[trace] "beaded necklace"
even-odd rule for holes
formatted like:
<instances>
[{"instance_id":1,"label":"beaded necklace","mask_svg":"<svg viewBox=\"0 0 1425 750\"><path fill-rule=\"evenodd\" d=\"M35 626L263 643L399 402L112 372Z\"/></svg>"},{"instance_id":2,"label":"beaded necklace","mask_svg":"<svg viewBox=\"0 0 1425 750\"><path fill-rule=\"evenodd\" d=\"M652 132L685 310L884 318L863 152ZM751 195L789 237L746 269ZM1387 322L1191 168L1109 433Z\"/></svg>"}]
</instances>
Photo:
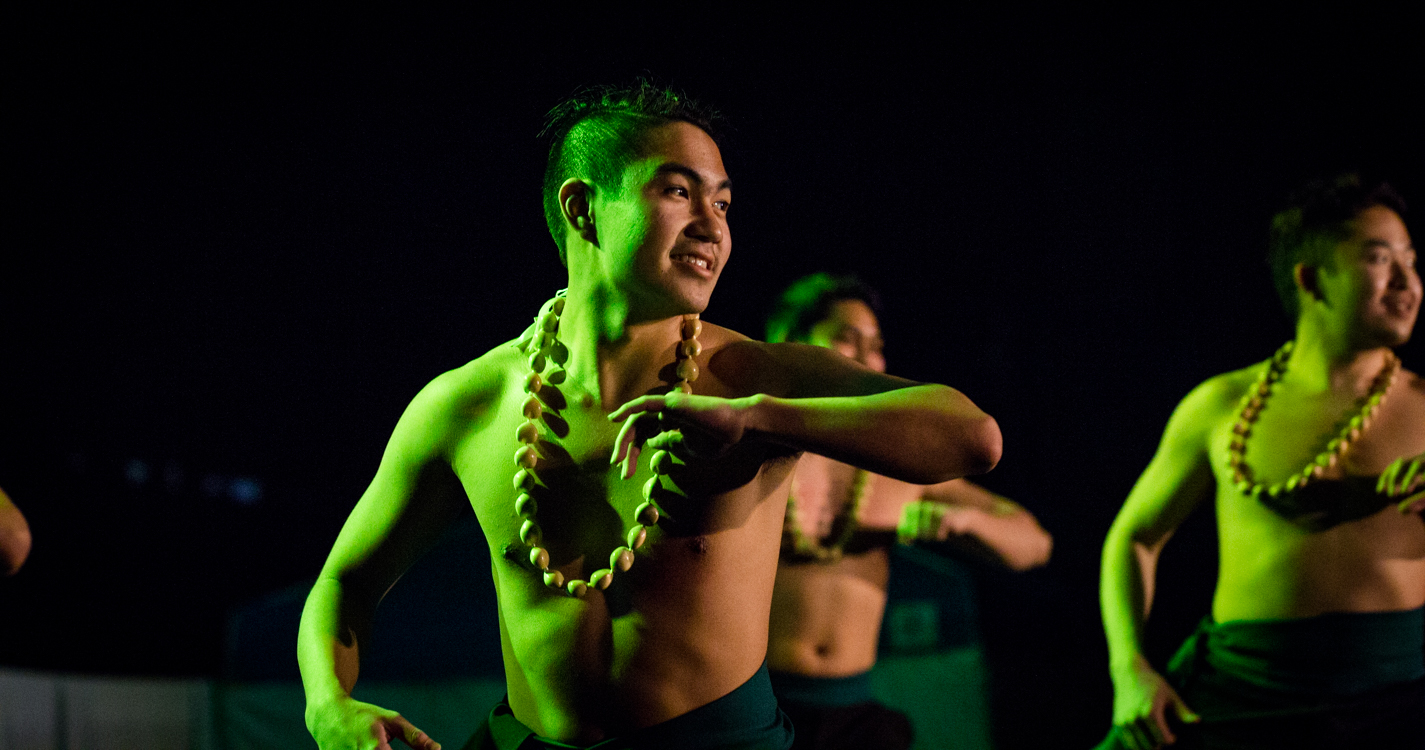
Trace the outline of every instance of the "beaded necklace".
<instances>
[{"instance_id":1,"label":"beaded necklace","mask_svg":"<svg viewBox=\"0 0 1425 750\"><path fill-rule=\"evenodd\" d=\"M1336 466L1340 458L1368 427L1399 372L1401 364L1393 352L1387 351L1386 361L1354 415L1343 421L1339 432L1305 468L1284 480L1268 486L1255 480L1244 456L1247 439L1276 382L1282 377L1294 346L1294 341L1288 341L1275 353L1254 384L1242 398L1238 418L1232 429L1233 434L1229 447L1228 461L1237 490L1247 496L1260 497L1263 492L1274 498L1282 493L1295 490L1322 476L1327 468Z\"/></svg>"},{"instance_id":2,"label":"beaded necklace","mask_svg":"<svg viewBox=\"0 0 1425 750\"><path fill-rule=\"evenodd\" d=\"M534 322L514 345L528 357L528 370L523 389L528 395L521 406L525 421L517 429L516 437L520 445L513 458L517 469L512 483L516 494L515 511L523 520L519 534L521 542L529 547L528 561L542 576L544 585L582 599L590 586L603 590L611 585L615 571L628 572L635 559L634 550L644 545L648 528L658 523L661 511L653 498L662 489L659 478L669 473L673 465L672 456L665 450L654 451L649 462L655 474L643 487L644 502L634 512L635 521L626 534L623 544L614 549L608 559L608 567L597 570L586 579L566 579L560 571L550 569L550 554L543 544L542 531L537 521L537 495L547 489L538 479L540 423L545 407L538 395L546 384L557 385L567 380L568 349L558 340L559 320L566 304L567 288L544 304ZM671 388L690 394L700 371L695 360L702 350L697 338L702 326L697 314L684 315L680 329L681 337L675 356L676 379ZM543 372L551 362L553 367L546 377Z\"/></svg>"},{"instance_id":3,"label":"beaded necklace","mask_svg":"<svg viewBox=\"0 0 1425 750\"><path fill-rule=\"evenodd\" d=\"M802 529L795 499L796 492L794 476L792 492L788 496L786 515L784 526L793 552L799 556L812 558L821 563L835 563L843 557L845 545L850 541L858 527L859 512L868 494L870 472L857 468L849 491L852 498L843 529L831 545L823 545L819 539L806 537Z\"/></svg>"}]
</instances>

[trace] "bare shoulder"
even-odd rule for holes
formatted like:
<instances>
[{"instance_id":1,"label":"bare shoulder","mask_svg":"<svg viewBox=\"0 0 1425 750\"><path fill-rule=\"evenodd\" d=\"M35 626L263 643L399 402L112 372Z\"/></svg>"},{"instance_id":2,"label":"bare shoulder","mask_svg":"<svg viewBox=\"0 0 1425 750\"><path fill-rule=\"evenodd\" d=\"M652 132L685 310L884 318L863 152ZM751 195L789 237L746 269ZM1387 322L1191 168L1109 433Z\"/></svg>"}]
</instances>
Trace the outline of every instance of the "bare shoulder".
<instances>
[{"instance_id":1,"label":"bare shoulder","mask_svg":"<svg viewBox=\"0 0 1425 750\"><path fill-rule=\"evenodd\" d=\"M1425 379L1413 372L1402 368L1398 376L1398 382L1403 381L1403 388L1398 388L1400 405L1395 408L1403 408L1410 417L1410 422L1416 425L1418 430L1425 431Z\"/></svg>"},{"instance_id":2,"label":"bare shoulder","mask_svg":"<svg viewBox=\"0 0 1425 750\"><path fill-rule=\"evenodd\" d=\"M1242 398L1252 388L1267 362L1263 361L1240 369L1212 377L1197 386L1183 399L1178 408L1178 412L1187 412L1183 415L1190 419L1204 419L1215 422L1219 419L1235 414Z\"/></svg>"},{"instance_id":3,"label":"bare shoulder","mask_svg":"<svg viewBox=\"0 0 1425 750\"><path fill-rule=\"evenodd\" d=\"M1193 445L1204 450L1213 430L1234 417L1242 399L1252 387L1266 361L1215 376L1198 385L1184 397L1173 412L1163 436L1164 447Z\"/></svg>"},{"instance_id":4,"label":"bare shoulder","mask_svg":"<svg viewBox=\"0 0 1425 750\"><path fill-rule=\"evenodd\" d=\"M1404 383L1405 387L1404 391L1409 394L1411 399L1421 403L1425 403L1425 379L1422 379L1419 375L1408 369L1402 368L1399 373L1398 378Z\"/></svg>"},{"instance_id":5,"label":"bare shoulder","mask_svg":"<svg viewBox=\"0 0 1425 750\"><path fill-rule=\"evenodd\" d=\"M492 349L480 357L462 366L438 375L417 394L402 417L402 422L413 422L411 426L423 432L433 431L451 436L461 431L461 427L482 421L503 392L511 373L518 373L524 357L510 341Z\"/></svg>"}]
</instances>

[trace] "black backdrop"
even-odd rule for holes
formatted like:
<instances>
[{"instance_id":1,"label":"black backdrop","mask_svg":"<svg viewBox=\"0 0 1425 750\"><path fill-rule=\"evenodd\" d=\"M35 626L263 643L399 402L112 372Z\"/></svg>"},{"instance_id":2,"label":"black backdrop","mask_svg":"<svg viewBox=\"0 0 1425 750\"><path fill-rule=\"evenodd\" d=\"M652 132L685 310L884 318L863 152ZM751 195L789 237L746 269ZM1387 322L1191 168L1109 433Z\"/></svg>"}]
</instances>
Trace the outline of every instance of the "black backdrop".
<instances>
[{"instance_id":1,"label":"black backdrop","mask_svg":"<svg viewBox=\"0 0 1425 750\"><path fill-rule=\"evenodd\" d=\"M1421 74L1411 29L1387 19L1316 18L1305 24L1205 17L1124 24L1122 19L850 19L822 26L699 17L610 21L555 7L526 24L478 18L11 18L5 55L5 226L0 481L32 519L37 546L23 575L0 583L0 609L25 612L0 624L0 662L49 669L205 675L217 668L222 613L257 594L313 576L405 404L424 382L511 336L564 278L538 209L541 113L579 85L649 74L719 104L736 127L725 153L735 183L734 252L706 318L756 336L771 297L793 277L815 270L854 271L885 291L887 355L894 373L956 385L1001 421L1006 457L984 483L1026 504L1057 537L1053 564L1026 576L979 572L1001 745L1088 744L1108 722L1110 695L1096 610L1097 549L1116 508L1148 459L1174 403L1201 379L1264 357L1289 335L1262 264L1267 216L1302 178L1348 168L1375 171L1422 201ZM1215 563L1210 517L1201 513L1169 546L1151 638L1160 656L1206 611ZM1402 351L1407 366L1423 367L1418 342Z\"/></svg>"}]
</instances>

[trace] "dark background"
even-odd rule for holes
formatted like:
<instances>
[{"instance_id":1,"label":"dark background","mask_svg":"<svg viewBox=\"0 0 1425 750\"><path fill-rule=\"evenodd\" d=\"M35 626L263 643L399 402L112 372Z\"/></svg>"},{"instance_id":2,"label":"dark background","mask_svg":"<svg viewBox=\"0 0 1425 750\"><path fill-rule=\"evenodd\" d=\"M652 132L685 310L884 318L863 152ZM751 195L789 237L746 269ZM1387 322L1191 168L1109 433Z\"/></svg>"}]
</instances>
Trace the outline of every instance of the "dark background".
<instances>
[{"instance_id":1,"label":"dark background","mask_svg":"<svg viewBox=\"0 0 1425 750\"><path fill-rule=\"evenodd\" d=\"M1098 545L1178 399L1205 377L1262 359L1290 335L1262 263L1268 215L1303 178L1353 168L1386 175L1408 196L1425 201L1420 65L1413 30L1388 18L971 19L851 18L817 27L744 18L591 19L555 8L526 22L347 14L341 19L11 18L4 67L5 250L0 251L0 482L29 516L37 541L25 572L0 584L0 664L88 672L213 676L219 668L223 616L257 595L313 578L345 516L374 471L387 435L410 397L430 378L513 336L565 278L539 212L542 113L580 85L651 75L719 105L736 128L724 152L735 183L734 252L706 318L756 336L772 298L789 280L813 270L855 271L885 292L887 353L893 373L956 385L1001 421L1006 457L983 483L1027 505L1057 538L1053 564L1032 574L977 573L1001 746L1087 746L1108 726L1111 699L1096 601ZM1168 547L1150 640L1161 659L1206 611L1216 566L1211 512L1199 513ZM1401 351L1408 367L1424 367L1418 341Z\"/></svg>"}]
</instances>

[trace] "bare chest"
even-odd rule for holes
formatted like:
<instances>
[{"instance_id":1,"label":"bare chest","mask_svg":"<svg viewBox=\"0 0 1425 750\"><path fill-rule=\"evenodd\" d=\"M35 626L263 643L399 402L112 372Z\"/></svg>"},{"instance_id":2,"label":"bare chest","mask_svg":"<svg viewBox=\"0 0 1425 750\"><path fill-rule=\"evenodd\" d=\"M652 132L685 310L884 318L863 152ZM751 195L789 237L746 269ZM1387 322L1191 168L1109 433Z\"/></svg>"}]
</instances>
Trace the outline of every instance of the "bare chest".
<instances>
[{"instance_id":1,"label":"bare chest","mask_svg":"<svg viewBox=\"0 0 1425 750\"><path fill-rule=\"evenodd\" d=\"M800 458L792 491L796 522L803 535L825 539L853 517L860 527L894 528L898 522L901 506L919 496L920 487L856 469L850 466L813 454L807 454Z\"/></svg>"},{"instance_id":2,"label":"bare chest","mask_svg":"<svg viewBox=\"0 0 1425 750\"><path fill-rule=\"evenodd\" d=\"M1318 461L1324 465L1320 476L1329 479L1351 476L1377 476L1394 460L1425 452L1425 399L1408 387L1396 387L1372 413L1363 409L1359 400L1330 395L1310 397L1276 394L1266 403L1244 437L1242 456L1255 479L1264 483L1280 481ZM1231 427L1237 420L1236 413L1220 427L1216 442L1216 467L1225 468L1230 457L1228 447L1235 437Z\"/></svg>"},{"instance_id":3,"label":"bare chest","mask_svg":"<svg viewBox=\"0 0 1425 750\"><path fill-rule=\"evenodd\" d=\"M538 549L548 554L547 565L568 580L585 579L602 569L618 573L622 554L625 570L633 561L668 551L668 538L682 538L686 547L706 548L706 535L742 525L781 478L765 476L766 450L750 444L717 459L681 462L668 474L656 477L650 464L651 451L643 451L633 478L623 479L619 467L610 462L620 425L609 421L606 412L576 388L543 386L535 400L518 388L508 388L489 422L473 427L456 451L454 465L494 553L522 567L540 567Z\"/></svg>"}]
</instances>

